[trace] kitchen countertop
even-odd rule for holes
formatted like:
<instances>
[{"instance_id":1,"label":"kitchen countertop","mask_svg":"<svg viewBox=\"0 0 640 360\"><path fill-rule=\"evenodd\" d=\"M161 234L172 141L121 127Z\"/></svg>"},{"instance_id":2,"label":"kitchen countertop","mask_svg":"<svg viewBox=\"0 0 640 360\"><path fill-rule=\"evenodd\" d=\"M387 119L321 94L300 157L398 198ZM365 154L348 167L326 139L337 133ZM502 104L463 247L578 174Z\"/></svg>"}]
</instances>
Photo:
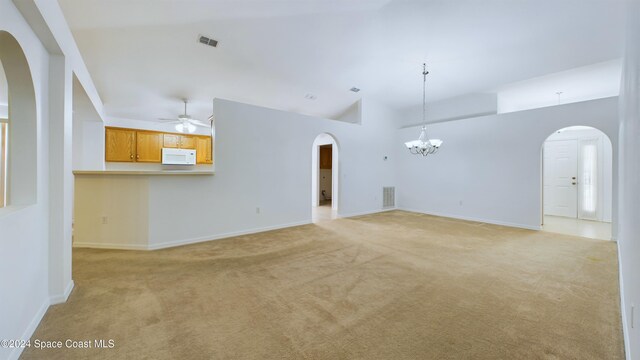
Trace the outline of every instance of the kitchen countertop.
<instances>
[{"instance_id":1,"label":"kitchen countertop","mask_svg":"<svg viewBox=\"0 0 640 360\"><path fill-rule=\"evenodd\" d=\"M207 171L185 170L142 170L77 170L72 172L75 175L141 175L164 176L193 176L200 175L211 176L215 174L214 171Z\"/></svg>"}]
</instances>

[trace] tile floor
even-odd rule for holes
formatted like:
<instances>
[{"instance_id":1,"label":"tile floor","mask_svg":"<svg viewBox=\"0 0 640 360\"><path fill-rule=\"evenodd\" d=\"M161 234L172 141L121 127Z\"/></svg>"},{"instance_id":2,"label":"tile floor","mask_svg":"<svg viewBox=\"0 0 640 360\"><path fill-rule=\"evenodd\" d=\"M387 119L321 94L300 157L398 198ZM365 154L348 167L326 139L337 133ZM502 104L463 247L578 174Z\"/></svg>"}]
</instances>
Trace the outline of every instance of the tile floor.
<instances>
[{"instance_id":1,"label":"tile floor","mask_svg":"<svg viewBox=\"0 0 640 360\"><path fill-rule=\"evenodd\" d=\"M553 216L544 216L544 224L542 229L544 231L564 234L604 240L611 240L612 236L611 223L585 220Z\"/></svg>"},{"instance_id":2,"label":"tile floor","mask_svg":"<svg viewBox=\"0 0 640 360\"><path fill-rule=\"evenodd\" d=\"M316 207L312 207L312 222L316 223L316 222L332 220L337 218L337 214L336 210L332 209L330 202Z\"/></svg>"}]
</instances>

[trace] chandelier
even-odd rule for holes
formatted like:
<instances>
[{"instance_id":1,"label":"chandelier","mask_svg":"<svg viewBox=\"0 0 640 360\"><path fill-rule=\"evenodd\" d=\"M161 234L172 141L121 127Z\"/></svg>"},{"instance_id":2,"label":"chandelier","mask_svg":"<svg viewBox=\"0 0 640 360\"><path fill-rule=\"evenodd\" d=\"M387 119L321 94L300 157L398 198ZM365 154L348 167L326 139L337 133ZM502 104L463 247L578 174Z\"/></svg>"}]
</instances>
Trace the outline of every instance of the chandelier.
<instances>
[{"instance_id":1,"label":"chandelier","mask_svg":"<svg viewBox=\"0 0 640 360\"><path fill-rule=\"evenodd\" d=\"M429 73L426 69L426 64L423 64L423 99L422 116L423 124L419 138L416 140L406 142L405 145L411 154L425 156L436 153L443 142L439 139L429 139L426 130L426 77Z\"/></svg>"}]
</instances>

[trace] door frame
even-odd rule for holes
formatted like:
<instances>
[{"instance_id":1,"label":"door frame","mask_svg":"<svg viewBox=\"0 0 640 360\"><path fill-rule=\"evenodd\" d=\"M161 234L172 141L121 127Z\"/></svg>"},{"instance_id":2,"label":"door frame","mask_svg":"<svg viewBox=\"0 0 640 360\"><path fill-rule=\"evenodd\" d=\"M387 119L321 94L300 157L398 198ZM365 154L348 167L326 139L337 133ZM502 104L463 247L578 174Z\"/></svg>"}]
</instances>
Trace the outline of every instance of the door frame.
<instances>
[{"instance_id":1,"label":"door frame","mask_svg":"<svg viewBox=\"0 0 640 360\"><path fill-rule=\"evenodd\" d=\"M337 212L339 208L340 190L339 173L340 175L340 164L339 157L340 147L338 141L335 136L329 133L321 133L316 136L313 141L312 148L311 175L312 173L311 190L311 197L312 207L316 207L319 206L320 197L319 195L320 173L319 169L320 155L320 146L327 145L332 145L332 192L331 196L332 200L331 204L332 210Z\"/></svg>"},{"instance_id":2,"label":"door frame","mask_svg":"<svg viewBox=\"0 0 640 360\"><path fill-rule=\"evenodd\" d=\"M599 158L604 165L606 163L605 158L611 158L611 176L608 180L603 166L598 171L600 175L598 180L603 182L602 187L604 192L609 192L611 210L608 213L605 208L601 208L598 212L602 213L597 220L585 219L583 220L609 222L612 224L612 238L616 232L617 214L615 206L617 202L616 192L616 185L617 153L612 141L607 133L595 127L587 125L572 125L560 128L554 131L545 138L540 145L540 156L539 160L540 174L540 223L543 227L545 214L544 205L544 198L545 194L544 187L544 148L545 144L551 136L564 130L573 128L591 129L597 131L601 136L602 140L599 145L598 154ZM578 190L578 210L577 208L578 215L577 219L579 219L580 207L579 209L580 190ZM580 168L580 159L578 154L578 172ZM603 200L601 206L610 206ZM580 139L578 139L578 153L580 148ZM580 180L577 185L580 186ZM586 137L582 140L589 138L590 137ZM608 147L609 151L605 148Z\"/></svg>"}]
</instances>

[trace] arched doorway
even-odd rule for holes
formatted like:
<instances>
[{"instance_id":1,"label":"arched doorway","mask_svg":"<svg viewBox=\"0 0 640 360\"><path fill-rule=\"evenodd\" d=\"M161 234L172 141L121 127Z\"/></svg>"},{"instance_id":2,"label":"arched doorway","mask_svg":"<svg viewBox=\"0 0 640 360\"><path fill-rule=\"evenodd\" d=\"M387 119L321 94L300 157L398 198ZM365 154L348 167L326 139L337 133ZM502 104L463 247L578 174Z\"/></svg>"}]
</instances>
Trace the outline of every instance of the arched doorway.
<instances>
[{"instance_id":1,"label":"arched doorway","mask_svg":"<svg viewBox=\"0 0 640 360\"><path fill-rule=\"evenodd\" d=\"M611 226L613 213L612 209L613 197L613 151L611 142L608 136L596 128L585 126L571 126L556 131L545 140L542 149L542 203L543 211L542 218L543 230L547 231L606 240L611 240L612 236Z\"/></svg>"},{"instance_id":2,"label":"arched doorway","mask_svg":"<svg viewBox=\"0 0 640 360\"><path fill-rule=\"evenodd\" d=\"M6 31L0 31L0 61L6 81L6 87L0 87L0 91L7 92L0 97L6 99L6 104L1 104L6 110L2 116L0 134L3 150L0 155L5 161L0 160L2 181L2 205L30 205L36 202L37 161L36 157L37 145L36 107L35 94L32 77L28 62L22 48L14 37Z\"/></svg>"},{"instance_id":3,"label":"arched doorway","mask_svg":"<svg viewBox=\"0 0 640 360\"><path fill-rule=\"evenodd\" d=\"M337 217L337 213L339 204L338 198L339 192L339 150L337 141L334 136L327 133L322 133L315 138L312 147L312 186L311 193L312 219L314 222L333 219Z\"/></svg>"}]
</instances>

